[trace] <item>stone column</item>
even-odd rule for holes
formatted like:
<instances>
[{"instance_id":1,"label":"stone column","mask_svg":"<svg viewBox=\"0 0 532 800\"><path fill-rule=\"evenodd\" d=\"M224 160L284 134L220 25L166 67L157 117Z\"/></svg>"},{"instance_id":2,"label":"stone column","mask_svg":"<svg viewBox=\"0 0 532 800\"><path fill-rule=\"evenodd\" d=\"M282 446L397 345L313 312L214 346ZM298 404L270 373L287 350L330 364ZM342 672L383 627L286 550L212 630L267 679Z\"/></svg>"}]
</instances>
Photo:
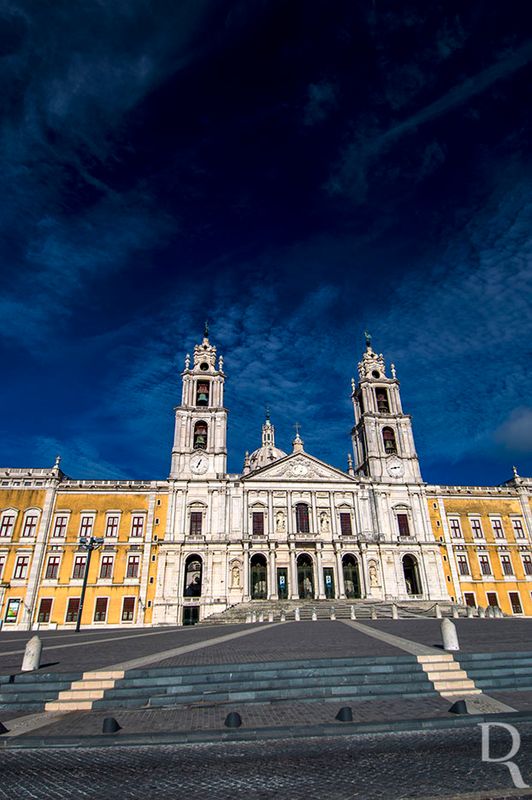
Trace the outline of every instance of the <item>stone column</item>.
<instances>
[{"instance_id":1,"label":"stone column","mask_svg":"<svg viewBox=\"0 0 532 800\"><path fill-rule=\"evenodd\" d=\"M276 563L275 543L270 543L269 548L269 599L277 599Z\"/></svg>"},{"instance_id":2,"label":"stone column","mask_svg":"<svg viewBox=\"0 0 532 800\"><path fill-rule=\"evenodd\" d=\"M317 580L318 588L318 599L325 599L325 593L323 571L322 563L322 559L321 544L317 542L316 551L316 564L318 575L317 574L318 582Z\"/></svg>"},{"instance_id":3,"label":"stone column","mask_svg":"<svg viewBox=\"0 0 532 800\"><path fill-rule=\"evenodd\" d=\"M291 542L289 546L290 548L289 556L290 560L290 590L289 595L290 599L299 599L298 588L297 575L297 571L296 554L294 544Z\"/></svg>"},{"instance_id":4,"label":"stone column","mask_svg":"<svg viewBox=\"0 0 532 800\"><path fill-rule=\"evenodd\" d=\"M342 553L340 546L336 546L336 550L335 555L336 555L337 571L337 598L341 599L345 599L345 588L343 572Z\"/></svg>"},{"instance_id":5,"label":"stone column","mask_svg":"<svg viewBox=\"0 0 532 800\"><path fill-rule=\"evenodd\" d=\"M249 587L249 564L250 560L249 549L249 545L246 543L244 543L243 560L243 598L244 602L248 601L250 600Z\"/></svg>"}]
</instances>

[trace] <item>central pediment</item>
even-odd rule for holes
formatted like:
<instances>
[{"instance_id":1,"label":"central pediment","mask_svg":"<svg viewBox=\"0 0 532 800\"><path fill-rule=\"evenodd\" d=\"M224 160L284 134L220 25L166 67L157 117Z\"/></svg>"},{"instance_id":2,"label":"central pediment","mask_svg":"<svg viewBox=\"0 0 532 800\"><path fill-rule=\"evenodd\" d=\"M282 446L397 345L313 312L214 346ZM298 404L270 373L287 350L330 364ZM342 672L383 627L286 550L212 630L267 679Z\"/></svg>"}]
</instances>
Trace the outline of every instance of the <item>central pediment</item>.
<instances>
[{"instance_id":1,"label":"central pediment","mask_svg":"<svg viewBox=\"0 0 532 800\"><path fill-rule=\"evenodd\" d=\"M336 482L340 480L353 481L354 478L338 469L327 464L314 457L304 453L293 453L277 461L273 465L268 465L249 474L243 476L243 480L249 481L258 480L282 480L305 481L332 481Z\"/></svg>"}]
</instances>

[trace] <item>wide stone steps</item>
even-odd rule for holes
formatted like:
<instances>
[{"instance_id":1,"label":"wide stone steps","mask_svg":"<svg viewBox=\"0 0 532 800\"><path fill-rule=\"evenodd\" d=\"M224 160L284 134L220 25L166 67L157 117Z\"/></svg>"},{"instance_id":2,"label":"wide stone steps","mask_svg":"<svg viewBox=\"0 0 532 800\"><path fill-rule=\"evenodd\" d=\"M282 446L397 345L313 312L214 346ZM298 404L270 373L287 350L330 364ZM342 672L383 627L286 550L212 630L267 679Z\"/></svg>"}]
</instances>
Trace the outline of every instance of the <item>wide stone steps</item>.
<instances>
[{"instance_id":1,"label":"wide stone steps","mask_svg":"<svg viewBox=\"0 0 532 800\"><path fill-rule=\"evenodd\" d=\"M526 690L532 690L532 652L506 652L493 655L489 654L462 654L458 656L460 664L479 688L486 691L508 689L513 691Z\"/></svg>"},{"instance_id":2,"label":"wide stone steps","mask_svg":"<svg viewBox=\"0 0 532 800\"><path fill-rule=\"evenodd\" d=\"M452 654L448 653L419 656L418 661L423 667L428 679L433 685L436 691L445 697L451 698L468 696L481 693L467 674L454 659Z\"/></svg>"}]
</instances>

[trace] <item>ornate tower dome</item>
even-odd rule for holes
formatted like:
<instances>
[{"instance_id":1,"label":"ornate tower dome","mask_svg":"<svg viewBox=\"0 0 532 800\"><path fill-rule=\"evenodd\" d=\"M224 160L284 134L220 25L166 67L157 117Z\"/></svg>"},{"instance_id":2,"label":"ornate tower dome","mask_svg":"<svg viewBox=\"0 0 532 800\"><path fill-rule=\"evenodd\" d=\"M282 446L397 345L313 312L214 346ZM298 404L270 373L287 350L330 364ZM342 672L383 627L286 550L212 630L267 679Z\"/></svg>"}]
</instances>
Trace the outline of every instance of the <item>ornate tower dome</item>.
<instances>
[{"instance_id":1,"label":"ornate tower dome","mask_svg":"<svg viewBox=\"0 0 532 800\"><path fill-rule=\"evenodd\" d=\"M270 420L269 411L267 411L265 421L262 426L262 446L252 452L249 456L246 454L244 469L245 472L253 471L262 467L266 466L287 455L285 452L275 446L275 430Z\"/></svg>"}]
</instances>

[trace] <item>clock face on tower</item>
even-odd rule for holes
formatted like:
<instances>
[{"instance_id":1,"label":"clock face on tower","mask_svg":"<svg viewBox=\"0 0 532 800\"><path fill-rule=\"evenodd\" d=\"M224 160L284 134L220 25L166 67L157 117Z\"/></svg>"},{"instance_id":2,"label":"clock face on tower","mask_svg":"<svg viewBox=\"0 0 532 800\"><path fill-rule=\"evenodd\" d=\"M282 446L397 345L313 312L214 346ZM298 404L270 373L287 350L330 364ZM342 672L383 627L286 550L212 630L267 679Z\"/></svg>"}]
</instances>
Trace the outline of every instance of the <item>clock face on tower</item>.
<instances>
[{"instance_id":1,"label":"clock face on tower","mask_svg":"<svg viewBox=\"0 0 532 800\"><path fill-rule=\"evenodd\" d=\"M190 468L193 473L199 475L203 474L207 471L208 467L208 458L206 454L202 452L196 452L191 456L190 461Z\"/></svg>"},{"instance_id":2,"label":"clock face on tower","mask_svg":"<svg viewBox=\"0 0 532 800\"><path fill-rule=\"evenodd\" d=\"M386 467L388 474L392 477L402 477L404 474L404 466L398 458L392 458L387 461Z\"/></svg>"}]
</instances>

